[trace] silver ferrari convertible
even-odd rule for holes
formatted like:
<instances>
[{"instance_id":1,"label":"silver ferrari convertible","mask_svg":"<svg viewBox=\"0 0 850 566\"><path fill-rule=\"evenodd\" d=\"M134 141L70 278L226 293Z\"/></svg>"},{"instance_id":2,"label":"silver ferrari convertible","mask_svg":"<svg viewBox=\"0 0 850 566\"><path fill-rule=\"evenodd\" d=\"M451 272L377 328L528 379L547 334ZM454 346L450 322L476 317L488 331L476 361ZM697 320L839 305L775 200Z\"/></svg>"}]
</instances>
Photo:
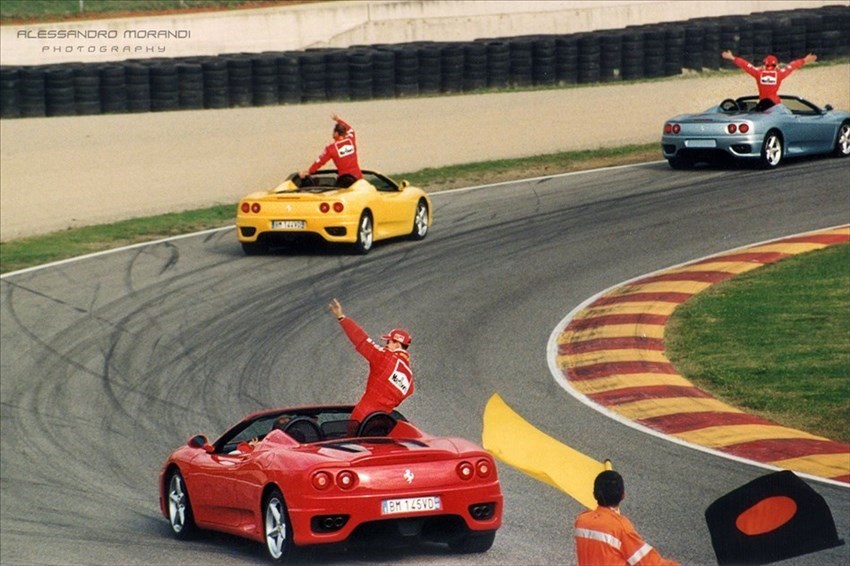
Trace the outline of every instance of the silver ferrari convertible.
<instances>
[{"instance_id":1,"label":"silver ferrari convertible","mask_svg":"<svg viewBox=\"0 0 850 566\"><path fill-rule=\"evenodd\" d=\"M661 143L663 155L673 169L687 169L699 162L709 162L723 157L756 162L766 169L775 168L786 158L824 154L846 157L850 154L850 113L833 109L829 104L822 108L798 96L781 96L781 103L764 110L757 109L758 96L744 96L736 99L729 98L699 114L682 114L665 121Z\"/></svg>"}]
</instances>

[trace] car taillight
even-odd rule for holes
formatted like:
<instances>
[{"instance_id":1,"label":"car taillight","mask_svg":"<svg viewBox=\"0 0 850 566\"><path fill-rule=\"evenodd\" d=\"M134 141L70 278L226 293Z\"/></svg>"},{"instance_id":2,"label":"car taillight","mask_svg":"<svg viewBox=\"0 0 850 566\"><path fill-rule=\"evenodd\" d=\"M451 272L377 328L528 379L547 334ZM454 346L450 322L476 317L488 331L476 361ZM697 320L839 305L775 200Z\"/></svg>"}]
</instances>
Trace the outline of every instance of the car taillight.
<instances>
[{"instance_id":1,"label":"car taillight","mask_svg":"<svg viewBox=\"0 0 850 566\"><path fill-rule=\"evenodd\" d=\"M664 134L678 134L681 130L681 126L676 123L666 123L664 127Z\"/></svg>"},{"instance_id":2,"label":"car taillight","mask_svg":"<svg viewBox=\"0 0 850 566\"><path fill-rule=\"evenodd\" d=\"M244 213L248 213L250 210L250 204L246 202L243 202L240 207L242 212Z\"/></svg>"},{"instance_id":3,"label":"car taillight","mask_svg":"<svg viewBox=\"0 0 850 566\"><path fill-rule=\"evenodd\" d=\"M255 202L251 206L251 211L254 213L259 213L261 209L261 208L260 204Z\"/></svg>"},{"instance_id":4,"label":"car taillight","mask_svg":"<svg viewBox=\"0 0 850 566\"><path fill-rule=\"evenodd\" d=\"M326 213L330 210L330 206L327 202L322 202L319 206L320 212L325 213Z\"/></svg>"},{"instance_id":5,"label":"car taillight","mask_svg":"<svg viewBox=\"0 0 850 566\"><path fill-rule=\"evenodd\" d=\"M486 478L491 474L492 467L489 461L485 459L480 459L476 464L476 469L479 477Z\"/></svg>"},{"instance_id":6,"label":"car taillight","mask_svg":"<svg viewBox=\"0 0 850 566\"><path fill-rule=\"evenodd\" d=\"M727 127L727 132L730 134L734 134L737 130L737 126L734 124L728 124Z\"/></svg>"},{"instance_id":7,"label":"car taillight","mask_svg":"<svg viewBox=\"0 0 850 566\"><path fill-rule=\"evenodd\" d=\"M749 130L749 125L745 123L739 126L739 132L743 134L743 133L747 133Z\"/></svg>"},{"instance_id":8,"label":"car taillight","mask_svg":"<svg viewBox=\"0 0 850 566\"><path fill-rule=\"evenodd\" d=\"M337 485L342 489L346 490L355 487L357 478L353 471L345 470L337 474Z\"/></svg>"},{"instance_id":9,"label":"car taillight","mask_svg":"<svg viewBox=\"0 0 850 566\"><path fill-rule=\"evenodd\" d=\"M665 123L664 128L664 132L665 134L669 134L672 133L672 125L669 123Z\"/></svg>"},{"instance_id":10,"label":"car taillight","mask_svg":"<svg viewBox=\"0 0 850 566\"><path fill-rule=\"evenodd\" d=\"M340 202L336 202L333 204L333 208L335 212L340 213L344 210L344 204Z\"/></svg>"},{"instance_id":11,"label":"car taillight","mask_svg":"<svg viewBox=\"0 0 850 566\"><path fill-rule=\"evenodd\" d=\"M474 469L472 464L468 462L464 461L457 465L456 471L459 477L463 480L468 480L472 478L474 474Z\"/></svg>"},{"instance_id":12,"label":"car taillight","mask_svg":"<svg viewBox=\"0 0 850 566\"><path fill-rule=\"evenodd\" d=\"M331 475L328 472L320 471L313 474L312 479L312 484L314 488L321 491L327 489L331 485L332 481Z\"/></svg>"}]
</instances>

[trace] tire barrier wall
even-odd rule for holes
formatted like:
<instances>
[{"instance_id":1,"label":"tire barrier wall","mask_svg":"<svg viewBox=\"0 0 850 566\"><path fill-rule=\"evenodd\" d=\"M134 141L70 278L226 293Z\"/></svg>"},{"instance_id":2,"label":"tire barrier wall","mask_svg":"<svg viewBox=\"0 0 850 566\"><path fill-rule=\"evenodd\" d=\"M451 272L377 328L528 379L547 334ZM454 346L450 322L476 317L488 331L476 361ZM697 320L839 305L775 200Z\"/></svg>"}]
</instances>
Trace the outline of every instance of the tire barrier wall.
<instances>
[{"instance_id":1,"label":"tire barrier wall","mask_svg":"<svg viewBox=\"0 0 850 566\"><path fill-rule=\"evenodd\" d=\"M0 66L0 118L16 118L144 112L274 105L464 93L485 90L597 83L674 76L686 71L701 72L735 67L719 56L726 48L757 64L765 54L774 53L783 63L812 52L825 61L850 57L850 6L837 5L811 9L751 13L747 15L714 17L564 35L535 35L501 38L483 38L468 42L435 42L427 41L279 52L239 53L194 57L137 59L108 63L74 63L33 66Z\"/></svg>"}]
</instances>

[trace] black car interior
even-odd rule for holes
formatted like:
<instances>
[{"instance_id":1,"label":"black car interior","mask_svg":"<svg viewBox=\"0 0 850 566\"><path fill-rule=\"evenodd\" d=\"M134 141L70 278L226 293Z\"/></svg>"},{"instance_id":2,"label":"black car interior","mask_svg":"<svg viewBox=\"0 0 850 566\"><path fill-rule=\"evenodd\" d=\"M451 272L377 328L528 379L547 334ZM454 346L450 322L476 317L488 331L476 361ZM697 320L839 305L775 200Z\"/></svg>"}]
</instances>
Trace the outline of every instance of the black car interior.
<instances>
[{"instance_id":1,"label":"black car interior","mask_svg":"<svg viewBox=\"0 0 850 566\"><path fill-rule=\"evenodd\" d=\"M254 439L261 440L272 430L276 428L287 434L298 442L304 444L355 437L377 437L389 435L399 420L405 420L403 416L395 410L391 413L376 412L369 415L359 423L349 418L350 411L328 410L304 410L297 412L284 412L262 415L252 420L240 424L216 442L215 452L228 454L234 451L240 443L250 441Z\"/></svg>"}]
</instances>

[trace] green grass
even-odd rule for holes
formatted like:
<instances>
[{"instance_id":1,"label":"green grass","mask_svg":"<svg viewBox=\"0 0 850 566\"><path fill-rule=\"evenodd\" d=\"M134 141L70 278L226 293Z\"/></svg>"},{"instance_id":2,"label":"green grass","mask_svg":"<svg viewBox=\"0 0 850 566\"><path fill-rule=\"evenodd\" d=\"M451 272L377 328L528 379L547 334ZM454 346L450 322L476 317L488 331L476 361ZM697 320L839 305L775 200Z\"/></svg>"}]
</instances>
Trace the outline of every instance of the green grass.
<instances>
[{"instance_id":1,"label":"green grass","mask_svg":"<svg viewBox=\"0 0 850 566\"><path fill-rule=\"evenodd\" d=\"M132 244L233 224L235 217L235 203L191 211L165 214L151 217L127 220L108 224L72 229L0 243L0 274L51 262Z\"/></svg>"},{"instance_id":2,"label":"green grass","mask_svg":"<svg viewBox=\"0 0 850 566\"><path fill-rule=\"evenodd\" d=\"M850 443L850 243L789 258L713 286L676 309L667 327L665 345L668 357L682 374L699 386L737 407L791 427Z\"/></svg>"},{"instance_id":3,"label":"green grass","mask_svg":"<svg viewBox=\"0 0 850 566\"><path fill-rule=\"evenodd\" d=\"M732 405L790 427L846 442L850 439L850 245L840 245L790 258L716 285L676 309L665 332L667 354L678 370L695 384ZM234 224L236 203L76 229L0 243L0 272L4 273L96 251ZM658 159L657 144L624 148L574 152L428 169L393 176L435 190L644 161Z\"/></svg>"}]
</instances>

